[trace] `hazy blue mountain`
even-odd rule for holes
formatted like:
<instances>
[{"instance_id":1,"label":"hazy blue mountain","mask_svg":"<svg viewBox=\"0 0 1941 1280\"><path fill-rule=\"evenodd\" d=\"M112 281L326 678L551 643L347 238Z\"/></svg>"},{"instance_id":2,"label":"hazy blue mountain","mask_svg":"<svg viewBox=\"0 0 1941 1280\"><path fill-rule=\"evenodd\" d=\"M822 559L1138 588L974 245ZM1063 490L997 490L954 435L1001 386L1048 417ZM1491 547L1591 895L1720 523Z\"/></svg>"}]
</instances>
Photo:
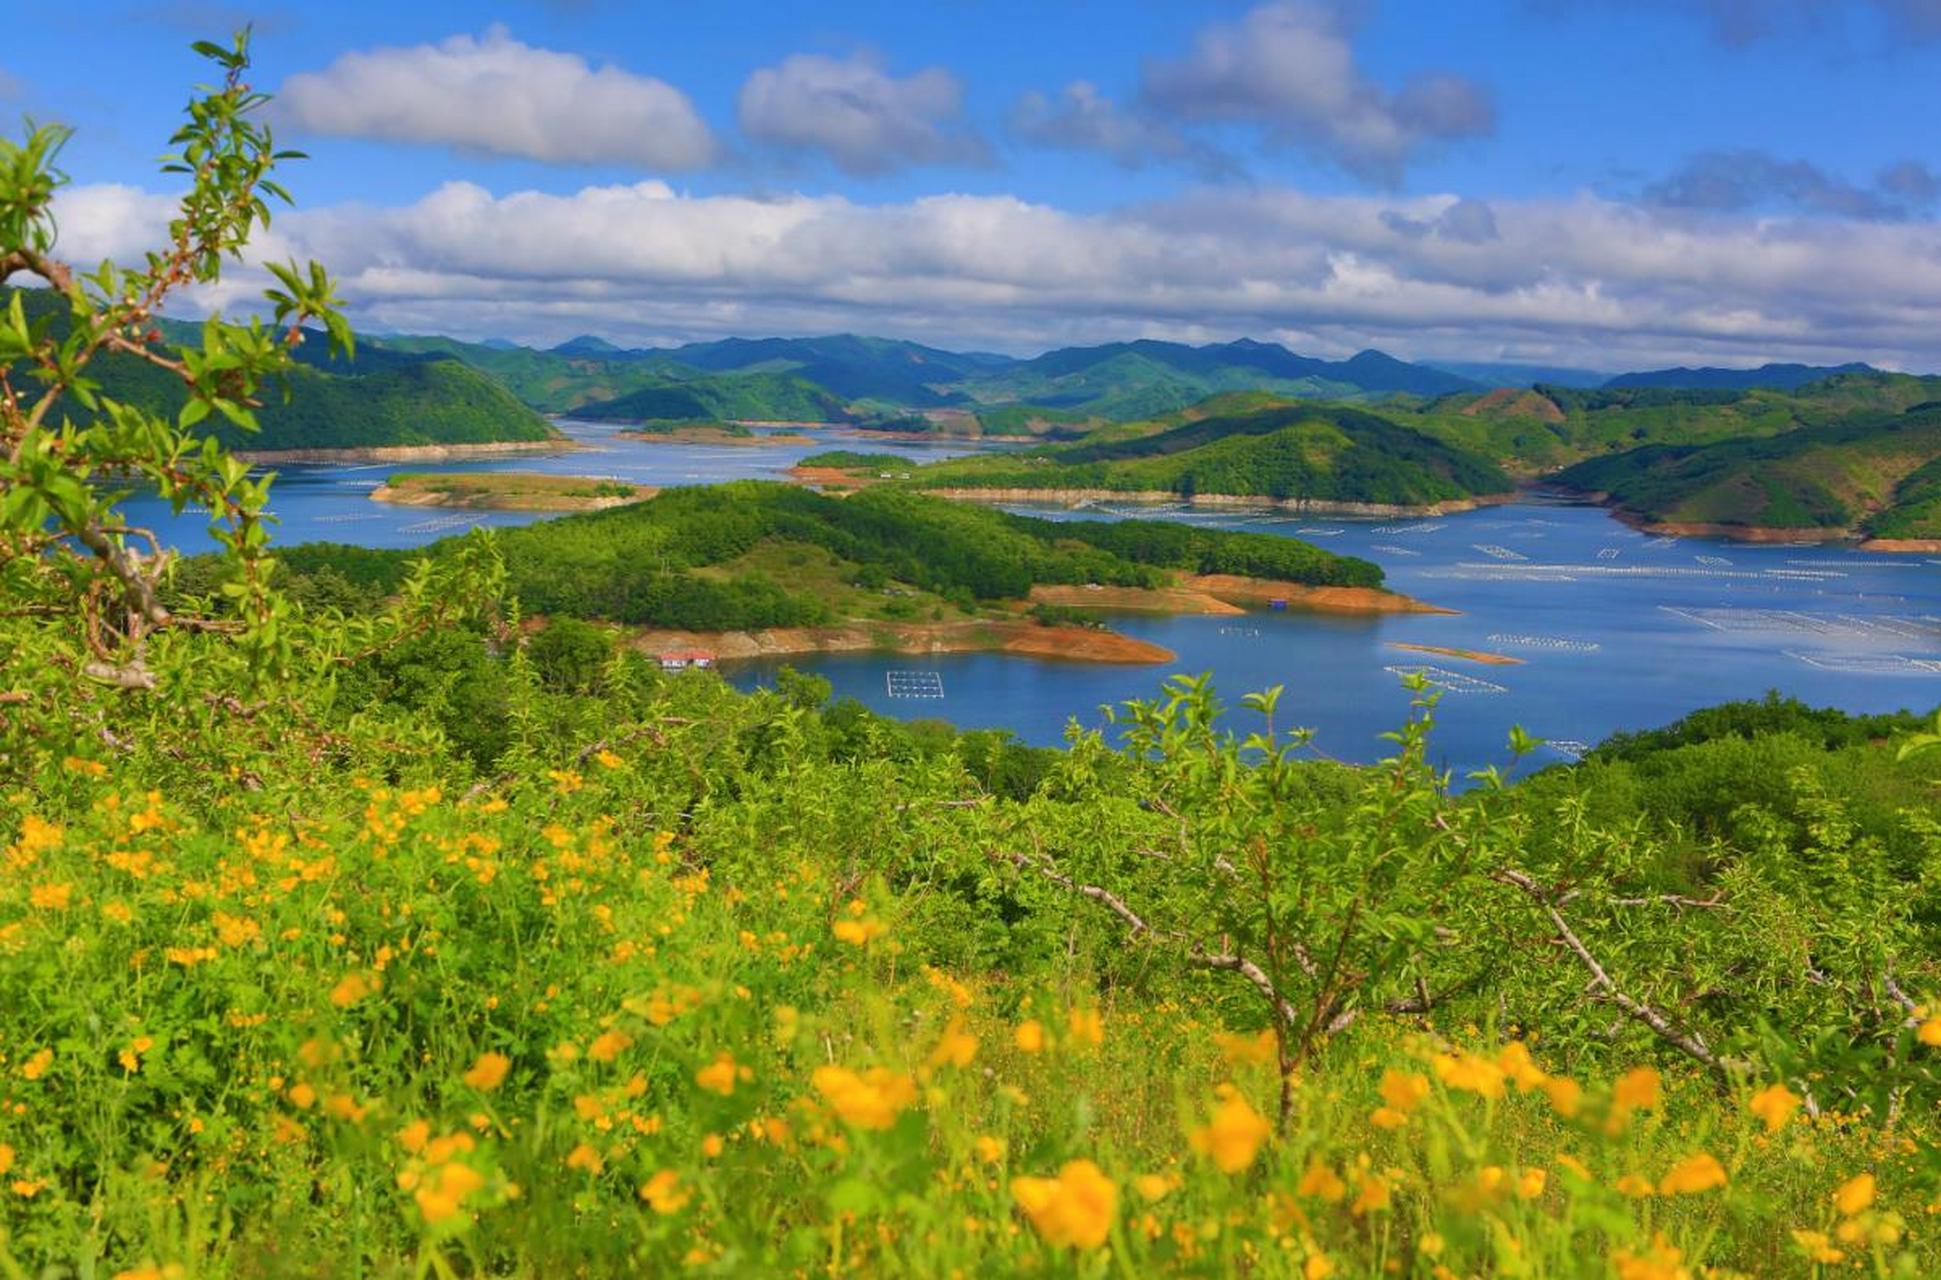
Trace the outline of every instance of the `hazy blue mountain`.
<instances>
[{"instance_id":1,"label":"hazy blue mountain","mask_svg":"<svg viewBox=\"0 0 1941 1280\"><path fill-rule=\"evenodd\" d=\"M1511 362L1479 362L1433 361L1427 365L1493 387L1535 387L1538 383L1576 388L1595 388L1604 386L1610 379L1610 373L1573 367Z\"/></svg>"},{"instance_id":2,"label":"hazy blue mountain","mask_svg":"<svg viewBox=\"0 0 1941 1280\"><path fill-rule=\"evenodd\" d=\"M1681 367L1621 374L1607 380L1601 385L1611 388L1642 387L1738 390L1760 388L1790 391L1837 374L1879 372L1865 363L1854 362L1835 366L1816 366L1788 363L1769 363L1753 370L1715 367Z\"/></svg>"}]
</instances>

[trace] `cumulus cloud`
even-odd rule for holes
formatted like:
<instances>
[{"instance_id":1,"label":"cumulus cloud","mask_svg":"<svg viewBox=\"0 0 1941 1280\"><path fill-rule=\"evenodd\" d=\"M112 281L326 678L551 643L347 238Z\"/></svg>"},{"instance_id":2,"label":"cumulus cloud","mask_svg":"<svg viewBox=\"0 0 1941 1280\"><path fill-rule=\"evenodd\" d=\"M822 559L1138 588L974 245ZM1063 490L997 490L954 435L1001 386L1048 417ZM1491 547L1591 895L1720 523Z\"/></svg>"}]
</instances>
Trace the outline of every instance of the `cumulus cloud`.
<instances>
[{"instance_id":1,"label":"cumulus cloud","mask_svg":"<svg viewBox=\"0 0 1941 1280\"><path fill-rule=\"evenodd\" d=\"M1420 73L1393 92L1370 78L1357 63L1347 9L1325 0L1274 0L1251 9L1236 22L1215 24L1202 31L1184 58L1150 60L1143 69L1141 95L1146 105L1184 121L1238 122L1262 126L1271 142L1313 148L1361 175L1393 180L1408 161L1429 145L1490 134L1494 128L1494 104L1487 90L1473 81L1449 72Z\"/></svg>"},{"instance_id":2,"label":"cumulus cloud","mask_svg":"<svg viewBox=\"0 0 1941 1280\"><path fill-rule=\"evenodd\" d=\"M1432 219L1412 217L1394 210L1384 210L1381 215L1382 224L1399 234L1412 238L1433 235L1452 242L1467 244L1482 244L1497 240L1500 236L1493 208L1487 202L1470 198L1461 198L1452 202Z\"/></svg>"},{"instance_id":3,"label":"cumulus cloud","mask_svg":"<svg viewBox=\"0 0 1941 1280\"><path fill-rule=\"evenodd\" d=\"M579 56L525 45L496 24L481 37L457 35L435 44L346 52L323 70L289 76L277 94L278 108L299 126L320 134L448 145L563 165L614 164L671 172L708 165L716 152L712 135L685 94L666 82L611 66L593 67Z\"/></svg>"},{"instance_id":4,"label":"cumulus cloud","mask_svg":"<svg viewBox=\"0 0 1941 1280\"><path fill-rule=\"evenodd\" d=\"M860 53L842 60L818 54L792 54L776 66L757 69L745 82L738 96L738 116L743 131L756 141L793 151L820 153L851 174L876 174L918 165L985 162L989 153L983 139L961 125L962 87L957 77L942 67L930 67L901 78L891 75L875 57Z\"/></svg>"},{"instance_id":5,"label":"cumulus cloud","mask_svg":"<svg viewBox=\"0 0 1941 1280\"><path fill-rule=\"evenodd\" d=\"M312 255L333 266L358 322L374 328L553 341L589 330L636 342L738 334L870 331L964 347L1019 349L1138 336L1281 338L1324 355L1375 345L1405 356L1499 358L1504 352L1586 366L1860 359L1920 369L1941 366L1941 224L1722 214L1704 218L1603 198L1497 201L1314 195L1287 189L1209 188L1172 200L1083 214L1007 197L954 195L872 205L835 197L693 196L653 183L499 195L457 182L401 207L340 206L284 214L257 250L267 259ZM64 245L81 260L112 251L123 256L162 233L167 202L121 187L79 187L61 196ZM239 303L253 283L241 279L207 301Z\"/></svg>"},{"instance_id":6,"label":"cumulus cloud","mask_svg":"<svg viewBox=\"0 0 1941 1280\"><path fill-rule=\"evenodd\" d=\"M1778 208L1818 215L1875 220L1904 218L1932 204L1941 189L1934 174L1923 164L1909 159L1881 171L1871 188L1852 184L1805 160L1785 160L1755 149L1702 152L1689 158L1674 171L1643 189L1645 200L1667 207L1715 212L1734 212Z\"/></svg>"},{"instance_id":7,"label":"cumulus cloud","mask_svg":"<svg viewBox=\"0 0 1941 1280\"><path fill-rule=\"evenodd\" d=\"M1061 149L1098 151L1130 170L1158 164L1180 164L1214 181L1241 175L1237 161L1212 144L1186 135L1176 126L1147 114L1123 110L1088 81L1074 81L1054 96L1033 90L1021 95L1011 114L1011 130L1016 137L1030 144Z\"/></svg>"}]
</instances>

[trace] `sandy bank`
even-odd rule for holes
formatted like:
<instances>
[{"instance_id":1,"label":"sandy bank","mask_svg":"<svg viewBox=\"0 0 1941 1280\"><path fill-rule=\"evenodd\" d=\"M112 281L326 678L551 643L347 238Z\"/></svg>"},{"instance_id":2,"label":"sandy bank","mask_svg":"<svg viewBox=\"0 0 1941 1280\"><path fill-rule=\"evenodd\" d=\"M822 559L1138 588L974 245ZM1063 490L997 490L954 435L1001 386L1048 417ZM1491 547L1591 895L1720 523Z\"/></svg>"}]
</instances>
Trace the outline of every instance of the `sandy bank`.
<instances>
[{"instance_id":1,"label":"sandy bank","mask_svg":"<svg viewBox=\"0 0 1941 1280\"><path fill-rule=\"evenodd\" d=\"M1246 610L1205 592L1185 587L1142 588L1117 586L1066 584L1038 584L1031 589L1029 599L1034 603L1085 609L1166 614L1240 615Z\"/></svg>"},{"instance_id":2,"label":"sandy bank","mask_svg":"<svg viewBox=\"0 0 1941 1280\"><path fill-rule=\"evenodd\" d=\"M787 472L791 479L802 484L826 490L851 490L866 487L878 481L875 476L858 475L838 468L795 466Z\"/></svg>"},{"instance_id":3,"label":"sandy bank","mask_svg":"<svg viewBox=\"0 0 1941 1280\"><path fill-rule=\"evenodd\" d=\"M251 464L304 463L416 462L502 456L531 456L557 454L577 450L583 446L564 438L550 441L509 442L405 446L384 446L337 449L305 449L237 451L234 456Z\"/></svg>"},{"instance_id":4,"label":"sandy bank","mask_svg":"<svg viewBox=\"0 0 1941 1280\"><path fill-rule=\"evenodd\" d=\"M1289 608L1340 613L1365 614L1407 613L1452 615L1458 612L1380 588L1333 586L1317 586L1232 575L1217 574L1185 576L1180 585L1230 603L1259 606L1278 598L1286 601Z\"/></svg>"},{"instance_id":5,"label":"sandy bank","mask_svg":"<svg viewBox=\"0 0 1941 1280\"><path fill-rule=\"evenodd\" d=\"M1859 550L1886 553L1912 553L1941 554L1941 538L1933 539L1889 539L1873 538L1860 542Z\"/></svg>"},{"instance_id":6,"label":"sandy bank","mask_svg":"<svg viewBox=\"0 0 1941 1280\"><path fill-rule=\"evenodd\" d=\"M1521 665L1527 660L1517 657L1489 652L1439 646L1399 642L1389 642L1388 647L1406 651L1431 654L1492 665Z\"/></svg>"},{"instance_id":7,"label":"sandy bank","mask_svg":"<svg viewBox=\"0 0 1941 1280\"><path fill-rule=\"evenodd\" d=\"M704 648L723 660L782 657L812 653L853 652L890 652L916 655L958 652L998 652L1041 658L1100 663L1147 664L1170 662L1176 655L1160 646L1104 630L1080 627L1049 627L1026 621L975 621L942 623L853 623L819 628L786 628L711 633L646 628L632 632L628 642L644 652L655 653L681 648Z\"/></svg>"},{"instance_id":8,"label":"sandy bank","mask_svg":"<svg viewBox=\"0 0 1941 1280\"><path fill-rule=\"evenodd\" d=\"M932 495L965 501L1076 507L1096 502L1147 505L1158 504L1213 508L1266 509L1309 515L1331 515L1382 518L1438 516L1514 501L1515 493L1494 494L1419 505L1349 502L1303 498L1274 499L1270 497L1203 493L1185 496L1167 491L1122 491L1094 489L971 488L940 488L919 490Z\"/></svg>"}]
</instances>

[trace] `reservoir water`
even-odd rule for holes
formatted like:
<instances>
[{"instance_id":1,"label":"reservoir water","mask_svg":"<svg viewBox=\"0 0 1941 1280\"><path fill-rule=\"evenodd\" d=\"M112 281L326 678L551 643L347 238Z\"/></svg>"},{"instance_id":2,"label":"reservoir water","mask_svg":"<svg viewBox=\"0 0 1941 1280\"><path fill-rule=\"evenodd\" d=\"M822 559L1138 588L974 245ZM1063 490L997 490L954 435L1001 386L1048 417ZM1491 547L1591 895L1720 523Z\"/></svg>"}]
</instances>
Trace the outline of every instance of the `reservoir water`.
<instances>
[{"instance_id":1,"label":"reservoir water","mask_svg":"<svg viewBox=\"0 0 1941 1280\"><path fill-rule=\"evenodd\" d=\"M1100 666L989 655L803 655L788 661L887 715L944 718L964 727L1003 727L1036 744L1059 742L1069 721L1097 727L1100 706L1155 695L1168 674L1211 671L1229 704L1246 691L1282 684L1281 722L1315 728L1317 748L1344 760L1369 761L1384 753L1379 735L1407 714L1401 671L1422 667L1446 692L1437 711L1436 756L1459 772L1506 759L1505 738L1512 723L1550 740L1532 764L1553 763L1617 730L1656 727L1699 707L1774 690L1854 711L1927 710L1941 703L1941 560L1835 548L1766 546L1642 535L1596 508L1534 499L1437 519L1371 521L1145 507L1033 513L1071 520L1139 516L1293 536L1381 563L1391 588L1459 613L1363 617L1261 610L1237 617L1109 616L1111 627L1172 649L1178 660L1159 666ZM858 441L853 433L819 432L816 445L680 445L619 440L611 427L561 424L586 450L549 457L424 464L436 470L543 470L666 486L782 476L801 455L833 446L908 453L914 463L981 447L964 443ZM389 507L367 496L398 464L284 467L271 496L281 543L319 539L387 547L419 545L476 525L520 525L539 515ZM208 548L202 520L139 498L129 503L131 519L162 530L185 551ZM1395 647L1406 644L1485 651L1522 659L1517 665L1491 665ZM731 664L723 674L744 688L773 680L779 662Z\"/></svg>"}]
</instances>

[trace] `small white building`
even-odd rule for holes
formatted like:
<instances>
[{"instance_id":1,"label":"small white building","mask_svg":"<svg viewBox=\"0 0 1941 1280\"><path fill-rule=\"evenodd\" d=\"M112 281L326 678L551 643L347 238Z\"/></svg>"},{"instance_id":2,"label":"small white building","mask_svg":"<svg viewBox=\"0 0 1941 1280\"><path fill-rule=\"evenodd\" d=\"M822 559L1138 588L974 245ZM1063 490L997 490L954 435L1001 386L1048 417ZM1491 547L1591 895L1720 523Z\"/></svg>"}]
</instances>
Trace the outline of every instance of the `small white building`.
<instances>
[{"instance_id":1,"label":"small white building","mask_svg":"<svg viewBox=\"0 0 1941 1280\"><path fill-rule=\"evenodd\" d=\"M661 653L658 657L660 668L665 671L673 671L691 668L707 669L712 667L715 661L715 655L710 651L702 649L677 649Z\"/></svg>"}]
</instances>

